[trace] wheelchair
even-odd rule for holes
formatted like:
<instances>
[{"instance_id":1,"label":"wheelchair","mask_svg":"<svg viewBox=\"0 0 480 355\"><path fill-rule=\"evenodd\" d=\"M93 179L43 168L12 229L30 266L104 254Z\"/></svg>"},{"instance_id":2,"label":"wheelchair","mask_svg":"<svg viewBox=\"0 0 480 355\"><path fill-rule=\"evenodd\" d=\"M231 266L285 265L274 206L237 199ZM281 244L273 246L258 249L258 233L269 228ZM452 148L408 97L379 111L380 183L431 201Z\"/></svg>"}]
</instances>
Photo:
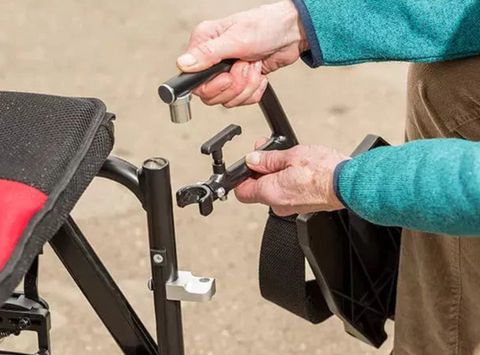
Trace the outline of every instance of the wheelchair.
<instances>
[{"instance_id":1,"label":"wheelchair","mask_svg":"<svg viewBox=\"0 0 480 355\"><path fill-rule=\"evenodd\" d=\"M49 244L124 354L131 355L184 355L181 302L202 302L210 300L216 292L215 278L194 276L191 272L178 270L172 191L169 160L161 157L148 158L140 167L110 155L114 142L113 115L99 99L62 97L30 93L0 92L0 339L27 331L37 333L39 355L52 355L49 332L51 324L48 302L40 297L38 289L40 256L45 243ZM260 259L260 289L265 298L296 315L316 324L336 315L344 322L347 333L378 348L387 338L384 328L385 320L394 318L395 296L400 238L400 229L374 226L345 210L332 213L319 213L281 218L270 212L265 230ZM79 198L95 177L111 180L125 187L137 198L147 216L151 274L148 285L154 304L156 329L155 340L147 330L70 214ZM202 216L211 215L216 200L225 200L230 192L248 177L257 177L247 166L244 158L227 168L221 151L226 143L241 133L241 126L230 125L202 145L201 153L212 156L212 175L203 182L187 186L176 192L176 203L181 207L196 204ZM159 86L159 97L169 106L172 122L185 123L191 118L190 97L192 90L222 72L229 71L235 60L227 60L199 73L179 75ZM269 84L259 105L272 131L270 140L258 150L283 150L298 144L294 131L273 89ZM379 137L367 136L353 155L388 144ZM305 257L314 273L315 280L305 280ZM23 279L23 290L15 290ZM0 354L15 354L0 350Z\"/></svg>"}]
</instances>

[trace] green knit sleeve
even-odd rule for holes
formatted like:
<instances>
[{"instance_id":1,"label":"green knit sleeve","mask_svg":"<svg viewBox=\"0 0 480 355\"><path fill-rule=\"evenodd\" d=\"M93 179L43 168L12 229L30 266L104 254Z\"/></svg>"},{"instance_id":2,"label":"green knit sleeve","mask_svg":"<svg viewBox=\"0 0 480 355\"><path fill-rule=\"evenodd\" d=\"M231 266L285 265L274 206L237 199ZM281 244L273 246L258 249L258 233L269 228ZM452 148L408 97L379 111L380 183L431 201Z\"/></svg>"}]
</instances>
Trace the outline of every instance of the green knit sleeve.
<instances>
[{"instance_id":1,"label":"green knit sleeve","mask_svg":"<svg viewBox=\"0 0 480 355\"><path fill-rule=\"evenodd\" d=\"M395 147L378 148L363 154L345 163L337 175L337 192L348 207L363 218L377 224L391 226L399 226L422 231L458 235L480 235L480 143L454 139L432 139L418 141Z\"/></svg>"},{"instance_id":2,"label":"green knit sleeve","mask_svg":"<svg viewBox=\"0 0 480 355\"><path fill-rule=\"evenodd\" d=\"M480 0L293 0L299 10L308 38L311 50L302 56L309 65L315 67L321 65L346 65L371 61L408 61L425 62L438 61L480 54Z\"/></svg>"}]
</instances>

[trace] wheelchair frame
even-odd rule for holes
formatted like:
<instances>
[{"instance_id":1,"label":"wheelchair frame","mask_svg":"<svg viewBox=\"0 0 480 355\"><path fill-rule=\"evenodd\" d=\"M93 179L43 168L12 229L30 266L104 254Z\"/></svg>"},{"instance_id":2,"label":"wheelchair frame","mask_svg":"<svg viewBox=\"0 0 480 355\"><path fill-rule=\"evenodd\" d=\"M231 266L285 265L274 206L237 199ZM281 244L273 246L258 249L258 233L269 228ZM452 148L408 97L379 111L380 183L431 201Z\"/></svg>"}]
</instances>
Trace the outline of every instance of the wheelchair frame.
<instances>
[{"instance_id":1,"label":"wheelchair frame","mask_svg":"<svg viewBox=\"0 0 480 355\"><path fill-rule=\"evenodd\" d=\"M115 181L124 186L134 194L142 205L147 216L152 278L148 285L153 292L157 341L156 343L71 216L49 242L58 257L125 355L157 355L161 354L176 355L184 355L184 347L180 301L174 301L167 299L166 283L177 279L178 273L169 162L165 159L155 158L146 160L140 169L121 159L114 157L109 157L97 176ZM50 321L47 303L39 297L37 285L38 279L38 256L25 276L24 293L16 292L12 297L0 310L0 327L4 332L1 336L17 335L23 330L37 331L39 355L51 355L51 350L49 333ZM0 350L0 354L10 355L17 354Z\"/></svg>"},{"instance_id":2,"label":"wheelchair frame","mask_svg":"<svg viewBox=\"0 0 480 355\"><path fill-rule=\"evenodd\" d=\"M163 158L148 158L139 169L127 161L110 155L96 176L114 181L122 185L135 195L146 212L147 217L152 278L148 284L153 293L157 343L152 337L123 294L71 216L49 242L58 257L125 355L184 355L184 347L181 310L181 300L191 300L188 295L169 297L167 287L179 279L179 272L177 262L173 206L169 161ZM24 293L16 292L0 309L0 338L26 330L36 331L38 336L39 355L51 355L49 332L50 321L47 303L39 297L37 285L38 279L38 256L25 276ZM260 104L261 109L272 132L272 137L261 149L286 149L297 143L296 137L285 113L275 93L269 84ZM228 168L222 181L226 194L251 173L242 159ZM215 285L211 278L198 278L198 282L208 282L211 287L210 294L199 294L200 302L213 295ZM187 78L196 85L197 75ZM15 353L0 351L0 355L12 355ZM221 198L215 194L211 201Z\"/></svg>"}]
</instances>

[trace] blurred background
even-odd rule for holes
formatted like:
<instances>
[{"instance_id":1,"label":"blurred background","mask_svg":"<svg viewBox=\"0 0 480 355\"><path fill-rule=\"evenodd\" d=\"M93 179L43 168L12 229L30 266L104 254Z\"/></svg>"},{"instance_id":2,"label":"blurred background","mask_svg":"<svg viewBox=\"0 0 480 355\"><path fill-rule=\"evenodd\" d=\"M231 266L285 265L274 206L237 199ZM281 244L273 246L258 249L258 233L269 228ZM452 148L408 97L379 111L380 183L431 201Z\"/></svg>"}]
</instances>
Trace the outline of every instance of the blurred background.
<instances>
[{"instance_id":1,"label":"blurred background","mask_svg":"<svg viewBox=\"0 0 480 355\"><path fill-rule=\"evenodd\" d=\"M173 189L205 179L211 174L210 158L200 154L199 145L230 123L242 125L244 133L226 146L226 161L230 164L251 150L255 139L269 132L258 107L254 106L228 110L221 107L206 107L198 100L193 105L194 120L186 125L172 125L167 108L157 97L158 84L176 74L175 60L187 44L190 31L202 20L213 19L268 2L259 0L225 1L148 0L138 1L114 0L67 0L49 1L1 0L0 5L0 89L99 98L117 115L115 154L138 165L148 157L158 156L170 159ZM376 350L348 336L339 320L333 318L321 325L313 326L262 299L259 293L257 275L259 248L267 211L265 207L240 205L233 196L227 203L219 204L209 218L200 217L195 207L175 211L180 268L217 279L217 295L210 304L183 304L185 342L187 355L301 354L356 355L378 354L385 355L390 352L392 336L382 349ZM347 67L311 69L300 63L271 75L271 81L302 143L328 145L350 154L367 133L379 134L393 144L401 144L403 137L406 72L406 64L373 64ZM153 305L147 283L149 276L148 248L144 213L135 199L120 187L108 182L96 180L78 204L73 215L135 308L153 333ZM50 249L46 246L41 269L41 293L52 308L52 333L54 354L120 354L119 350ZM2 347L24 352L33 349L35 338L24 337L3 342ZM392 323L387 327L392 334Z\"/></svg>"}]
</instances>

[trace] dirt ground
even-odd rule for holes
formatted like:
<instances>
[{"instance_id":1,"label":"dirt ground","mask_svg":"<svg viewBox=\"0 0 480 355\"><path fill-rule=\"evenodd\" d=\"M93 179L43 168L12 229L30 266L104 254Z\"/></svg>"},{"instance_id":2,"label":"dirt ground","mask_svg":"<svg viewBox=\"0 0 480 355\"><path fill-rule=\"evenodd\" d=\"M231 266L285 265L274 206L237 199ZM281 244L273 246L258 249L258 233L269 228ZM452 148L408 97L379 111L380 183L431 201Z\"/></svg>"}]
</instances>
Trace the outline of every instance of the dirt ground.
<instances>
[{"instance_id":1,"label":"dirt ground","mask_svg":"<svg viewBox=\"0 0 480 355\"><path fill-rule=\"evenodd\" d=\"M193 104L194 120L187 125L172 125L169 120L167 107L158 99L156 91L159 84L176 73L175 60L185 46L191 30L197 23L261 4L260 0L225 1L207 0L196 2L181 0L134 1L118 0L89 1L71 0L45 1L3 0L0 4L0 89L102 98L110 111L117 113L115 154L138 164L148 157L158 156L170 159L174 189L207 178L210 173L209 158L200 155L199 148L202 142L230 123L241 124L245 133L229 144L226 153L227 162L232 162L249 151L255 139L269 132L257 106L228 110L221 107L203 107L199 101ZM261 299L257 284L257 268L260 240L266 216L266 207L241 205L232 197L228 202L216 205L216 211L208 218L198 216L196 208L175 211L180 267L196 274L217 277L217 296L210 304L183 304L186 354L193 355L282 355L305 354L346 355L389 354L392 336L383 348L376 350L345 335L340 321L333 319L314 327ZM302 143L330 145L349 154L368 132L378 134L395 144L402 142L405 101L406 64L376 64L351 67L310 69L301 62L272 76L271 80L295 128ZM104 181L95 181L72 213L150 330L154 330L151 296L146 286L149 275L148 253L144 214L136 201L120 187ZM46 248L41 271L41 293L52 305L52 332L54 354L118 354L119 350L50 249ZM4 342L1 346L18 351L33 350L34 338L27 337Z\"/></svg>"}]
</instances>

